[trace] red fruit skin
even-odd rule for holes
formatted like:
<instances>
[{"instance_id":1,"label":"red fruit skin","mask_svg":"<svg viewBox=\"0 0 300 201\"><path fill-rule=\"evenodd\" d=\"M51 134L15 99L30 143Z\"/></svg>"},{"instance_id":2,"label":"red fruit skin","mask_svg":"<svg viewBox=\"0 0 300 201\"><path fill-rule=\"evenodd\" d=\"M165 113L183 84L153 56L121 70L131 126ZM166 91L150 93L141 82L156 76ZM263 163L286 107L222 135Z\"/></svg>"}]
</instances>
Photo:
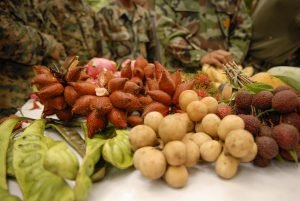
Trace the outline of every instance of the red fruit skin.
<instances>
[{"instance_id":1,"label":"red fruit skin","mask_svg":"<svg viewBox=\"0 0 300 201\"><path fill-rule=\"evenodd\" d=\"M282 117L282 122L285 123L290 124L296 127L300 133L300 115L298 113L294 112L293 113L283 114Z\"/></svg>"},{"instance_id":2,"label":"red fruit skin","mask_svg":"<svg viewBox=\"0 0 300 201\"><path fill-rule=\"evenodd\" d=\"M275 94L273 98L272 99L272 108L276 111L282 113L287 113L296 111L296 110L298 106L298 96L293 91L289 90L284 90Z\"/></svg>"},{"instance_id":3,"label":"red fruit skin","mask_svg":"<svg viewBox=\"0 0 300 201\"><path fill-rule=\"evenodd\" d=\"M73 86L75 90L78 94L85 95L96 95L96 87L98 87L94 84L89 82L83 81L85 82L69 82L69 85Z\"/></svg>"},{"instance_id":4,"label":"red fruit skin","mask_svg":"<svg viewBox=\"0 0 300 201\"><path fill-rule=\"evenodd\" d=\"M169 112L169 106L165 105L161 103L157 102L155 102L155 101L151 103L145 107L143 112L142 117L143 117L148 113L154 111L160 112L163 116L166 116Z\"/></svg>"},{"instance_id":5,"label":"red fruit skin","mask_svg":"<svg viewBox=\"0 0 300 201\"><path fill-rule=\"evenodd\" d=\"M89 104L91 110L96 110L94 109L98 110L101 115L104 115L111 111L113 106L112 107L112 103L111 103L109 98L107 97L96 97L92 99L91 98L90 104L90 106Z\"/></svg>"},{"instance_id":6,"label":"red fruit skin","mask_svg":"<svg viewBox=\"0 0 300 201\"><path fill-rule=\"evenodd\" d=\"M115 127L120 128L127 128L127 117L126 112L125 112L121 110L116 108L112 108L112 110L108 113L107 117L109 122L112 123Z\"/></svg>"},{"instance_id":7,"label":"red fruit skin","mask_svg":"<svg viewBox=\"0 0 300 201\"><path fill-rule=\"evenodd\" d=\"M175 87L176 89L175 83L170 74L167 70L165 70L162 72L161 79L159 79L159 89L167 93L171 96L173 96L173 95L175 91Z\"/></svg>"},{"instance_id":8,"label":"red fruit skin","mask_svg":"<svg viewBox=\"0 0 300 201\"><path fill-rule=\"evenodd\" d=\"M73 115L71 111L71 108L68 107L62 110L57 110L55 113L57 117L61 120L65 122L68 122L72 119Z\"/></svg>"},{"instance_id":9,"label":"red fruit skin","mask_svg":"<svg viewBox=\"0 0 300 201\"><path fill-rule=\"evenodd\" d=\"M196 84L200 84L201 86L205 86L205 87L209 86L211 82L209 78L208 79L208 75L204 74L200 74L196 76L195 81L196 79Z\"/></svg>"},{"instance_id":10,"label":"red fruit skin","mask_svg":"<svg viewBox=\"0 0 300 201\"><path fill-rule=\"evenodd\" d=\"M149 91L147 92L153 100L164 104L166 105L170 105L172 100L171 101L171 96L167 93L161 90L152 90L154 91Z\"/></svg>"},{"instance_id":11,"label":"red fruit skin","mask_svg":"<svg viewBox=\"0 0 300 201\"><path fill-rule=\"evenodd\" d=\"M107 86L109 93L111 93L117 90L122 90L125 84L128 79L129 78L113 78L108 82Z\"/></svg>"},{"instance_id":12,"label":"red fruit skin","mask_svg":"<svg viewBox=\"0 0 300 201\"><path fill-rule=\"evenodd\" d=\"M132 116L128 116L127 119L127 123L128 123L130 127L132 127L143 124L144 119L140 116L136 115L130 115Z\"/></svg>"},{"instance_id":13,"label":"red fruit skin","mask_svg":"<svg viewBox=\"0 0 300 201\"><path fill-rule=\"evenodd\" d=\"M64 92L64 88L62 84L60 83L53 83L55 84L48 85L44 87L39 91L38 90L37 94L39 98L44 100L50 98L61 95Z\"/></svg>"},{"instance_id":14,"label":"red fruit skin","mask_svg":"<svg viewBox=\"0 0 300 201\"><path fill-rule=\"evenodd\" d=\"M296 148L299 142L299 133L297 129L297 128L292 125L281 123L273 128L273 132L272 136L276 141L278 145L281 149L288 150L290 150ZM283 125L286 128L284 129L283 130Z\"/></svg>"},{"instance_id":15,"label":"red fruit skin","mask_svg":"<svg viewBox=\"0 0 300 201\"><path fill-rule=\"evenodd\" d=\"M208 96L208 94L205 89L199 88L201 89L197 89L195 90L199 97L203 98Z\"/></svg>"},{"instance_id":16,"label":"red fruit skin","mask_svg":"<svg viewBox=\"0 0 300 201\"><path fill-rule=\"evenodd\" d=\"M95 133L101 131L106 127L106 123L105 119L98 111L94 110L90 112L87 117L87 123L88 137L91 138L93 137Z\"/></svg>"},{"instance_id":17,"label":"red fruit skin","mask_svg":"<svg viewBox=\"0 0 300 201\"><path fill-rule=\"evenodd\" d=\"M232 114L232 110L230 106L225 104L219 104L217 108L216 114L222 119L226 116L230 114Z\"/></svg>"},{"instance_id":18,"label":"red fruit skin","mask_svg":"<svg viewBox=\"0 0 300 201\"><path fill-rule=\"evenodd\" d=\"M192 90L194 86L195 82L193 79L192 81L184 82L178 85L175 90L174 94L172 98L172 103L176 105L179 103L179 97L182 92L186 90Z\"/></svg>"},{"instance_id":19,"label":"red fruit skin","mask_svg":"<svg viewBox=\"0 0 300 201\"><path fill-rule=\"evenodd\" d=\"M65 100L69 106L73 106L76 101L80 96L72 86L66 86L64 90L64 96Z\"/></svg>"},{"instance_id":20,"label":"red fruit skin","mask_svg":"<svg viewBox=\"0 0 300 201\"><path fill-rule=\"evenodd\" d=\"M72 109L72 113L74 114L83 115L87 115L90 111L90 103L92 99L96 98L96 96L89 95L86 95L79 97L76 101Z\"/></svg>"}]
</instances>

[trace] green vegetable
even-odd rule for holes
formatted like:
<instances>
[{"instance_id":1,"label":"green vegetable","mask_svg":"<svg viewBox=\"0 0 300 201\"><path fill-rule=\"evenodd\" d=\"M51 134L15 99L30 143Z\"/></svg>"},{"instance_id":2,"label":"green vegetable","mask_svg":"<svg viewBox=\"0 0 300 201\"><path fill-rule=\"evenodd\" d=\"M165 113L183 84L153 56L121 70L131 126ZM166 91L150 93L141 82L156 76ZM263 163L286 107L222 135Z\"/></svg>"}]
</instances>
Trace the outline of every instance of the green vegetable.
<instances>
[{"instance_id":1,"label":"green vegetable","mask_svg":"<svg viewBox=\"0 0 300 201\"><path fill-rule=\"evenodd\" d=\"M64 138L70 145L71 146L76 150L81 157L83 157L84 156L86 147L85 142L77 131L69 127L64 126L55 124L47 124L47 126L49 126L57 130Z\"/></svg>"},{"instance_id":2,"label":"green vegetable","mask_svg":"<svg viewBox=\"0 0 300 201\"><path fill-rule=\"evenodd\" d=\"M254 82L256 83L253 83L245 85L245 87L248 91L253 93L255 94L260 92L261 91L267 90L268 91L272 91L273 89L273 87L269 85L262 83L258 82Z\"/></svg>"},{"instance_id":3,"label":"green vegetable","mask_svg":"<svg viewBox=\"0 0 300 201\"><path fill-rule=\"evenodd\" d=\"M8 200L6 201L13 200L19 200L19 198L10 194L9 194L7 185L6 174L6 157L7 151L9 144L10 136L12 133L16 125L22 118L13 118L5 121L0 125L0 200Z\"/></svg>"},{"instance_id":4,"label":"green vegetable","mask_svg":"<svg viewBox=\"0 0 300 201\"><path fill-rule=\"evenodd\" d=\"M133 155L129 141L128 134L128 130L124 129L122 130L115 130L116 136L110 139L109 138L105 144L104 144L102 152L104 160L110 163L114 166L120 169L125 169L131 166L133 162L132 157Z\"/></svg>"},{"instance_id":5,"label":"green vegetable","mask_svg":"<svg viewBox=\"0 0 300 201\"><path fill-rule=\"evenodd\" d=\"M281 66L277 66L279 67L274 67L269 69L268 72L274 76L278 78L287 84L295 89L295 90L300 91L300 67Z\"/></svg>"},{"instance_id":6,"label":"green vegetable","mask_svg":"<svg viewBox=\"0 0 300 201\"><path fill-rule=\"evenodd\" d=\"M88 194L92 184L91 176L93 175L95 166L100 159L101 157L101 149L104 144L106 140L105 139L100 137L100 138L96 137L99 135L95 135L94 138L90 139L86 137L86 153L83 159L82 165L81 165L76 179L76 183L74 188L75 198L76 201L83 201L87 200ZM85 135L86 136L87 136L87 128L85 123L83 124L82 125L82 129Z\"/></svg>"},{"instance_id":7,"label":"green vegetable","mask_svg":"<svg viewBox=\"0 0 300 201\"><path fill-rule=\"evenodd\" d=\"M74 200L74 195L71 189L64 180L64 179L46 170L43 165L43 161L45 157L48 148L45 142L46 140L44 136L45 124L45 119L36 120L24 130L23 134L15 141L13 151L13 165L15 173L16 178L22 192L24 200L37 201L43 200L44 201L59 201L63 200L66 201L70 201Z\"/></svg>"},{"instance_id":8,"label":"green vegetable","mask_svg":"<svg viewBox=\"0 0 300 201\"><path fill-rule=\"evenodd\" d=\"M79 167L79 163L77 158L75 154L70 150L65 142L61 141L54 141L50 138L49 137L49 141L52 140L52 145L50 145L49 149L46 153L45 157L44 164L45 169L63 178L74 180L76 177Z\"/></svg>"},{"instance_id":9,"label":"green vegetable","mask_svg":"<svg viewBox=\"0 0 300 201\"><path fill-rule=\"evenodd\" d=\"M20 200L19 198L15 196L10 194L8 191L1 188L0 189L0 200L3 201L20 201Z\"/></svg>"}]
</instances>

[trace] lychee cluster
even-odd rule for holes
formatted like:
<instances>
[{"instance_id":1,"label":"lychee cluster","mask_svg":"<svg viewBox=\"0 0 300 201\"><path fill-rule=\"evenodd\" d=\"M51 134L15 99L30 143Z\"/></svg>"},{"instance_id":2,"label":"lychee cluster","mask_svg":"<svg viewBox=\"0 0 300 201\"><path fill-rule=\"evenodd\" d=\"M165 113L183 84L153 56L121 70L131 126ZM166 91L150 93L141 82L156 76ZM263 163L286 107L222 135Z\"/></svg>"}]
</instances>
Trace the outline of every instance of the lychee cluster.
<instances>
[{"instance_id":1,"label":"lychee cluster","mask_svg":"<svg viewBox=\"0 0 300 201\"><path fill-rule=\"evenodd\" d=\"M234 104L235 113L245 121L245 129L252 133L255 138L258 150L257 156L253 162L256 165L262 167L268 166L275 157L280 156L284 159L290 161L297 161L300 157L300 112L300 101L299 94L287 86L280 86L271 91L263 90L255 94L253 94L245 90L239 90L236 94Z\"/></svg>"}]
</instances>

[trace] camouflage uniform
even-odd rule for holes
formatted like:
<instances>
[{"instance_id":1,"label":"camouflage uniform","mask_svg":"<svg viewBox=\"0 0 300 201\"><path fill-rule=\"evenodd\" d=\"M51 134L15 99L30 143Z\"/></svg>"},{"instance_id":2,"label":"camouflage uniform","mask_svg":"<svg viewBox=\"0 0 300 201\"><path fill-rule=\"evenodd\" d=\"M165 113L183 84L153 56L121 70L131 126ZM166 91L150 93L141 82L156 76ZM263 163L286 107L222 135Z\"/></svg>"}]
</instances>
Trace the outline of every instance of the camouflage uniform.
<instances>
[{"instance_id":1,"label":"camouflage uniform","mask_svg":"<svg viewBox=\"0 0 300 201\"><path fill-rule=\"evenodd\" d=\"M66 51L67 55L78 55L80 63L84 64L92 58L100 55L102 50L101 35L99 24L96 18L96 14L89 6L85 1L81 0L52 0L50 1L43 1L46 5L42 7L47 8L45 15L47 23L47 29L57 40L63 44Z\"/></svg>"},{"instance_id":2,"label":"camouflage uniform","mask_svg":"<svg viewBox=\"0 0 300 201\"><path fill-rule=\"evenodd\" d=\"M9 109L13 112L15 107L20 107L28 98L31 91L30 82L33 75L32 65L39 64L45 64L46 60L51 64L57 63L49 57L50 54L58 43L52 36L46 34L43 31L44 20L39 6L35 1L27 0L18 1L16 0L2 0L0 3L0 80L0 113L10 112Z\"/></svg>"},{"instance_id":3,"label":"camouflage uniform","mask_svg":"<svg viewBox=\"0 0 300 201\"><path fill-rule=\"evenodd\" d=\"M266 0L259 0L255 9L252 15L253 23L253 30L251 43L246 61L247 64L253 66L260 71L264 71L274 66L300 66L300 4L299 0L291 0L287 1L275 0L270 1Z\"/></svg>"},{"instance_id":4,"label":"camouflage uniform","mask_svg":"<svg viewBox=\"0 0 300 201\"><path fill-rule=\"evenodd\" d=\"M243 0L191 0L187 1L179 0L156 0L156 9L158 20L158 35L162 44L165 49L165 64L170 68L184 67L186 71L193 71L199 68L201 59L204 55L213 50L223 49L232 53L234 58L237 62L242 62L249 46L252 22L245 4Z\"/></svg>"},{"instance_id":5,"label":"camouflage uniform","mask_svg":"<svg viewBox=\"0 0 300 201\"><path fill-rule=\"evenodd\" d=\"M142 55L150 61L154 60L153 59L153 52L152 33L149 12L144 8L137 4L134 4L135 8L133 12L129 12L123 7L119 1L114 1L107 5L103 7L98 14L103 32L104 38L108 47L108 51L105 56L116 61L119 63L126 59L136 59L140 55Z\"/></svg>"}]
</instances>

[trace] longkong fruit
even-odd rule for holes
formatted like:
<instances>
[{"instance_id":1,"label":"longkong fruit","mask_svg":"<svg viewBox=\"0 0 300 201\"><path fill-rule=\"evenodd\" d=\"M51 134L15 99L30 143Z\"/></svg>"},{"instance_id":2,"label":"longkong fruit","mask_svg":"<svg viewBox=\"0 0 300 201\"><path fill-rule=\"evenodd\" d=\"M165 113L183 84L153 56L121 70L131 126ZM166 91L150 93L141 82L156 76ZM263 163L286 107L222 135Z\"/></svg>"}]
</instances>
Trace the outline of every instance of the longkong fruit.
<instances>
[{"instance_id":1,"label":"longkong fruit","mask_svg":"<svg viewBox=\"0 0 300 201\"><path fill-rule=\"evenodd\" d=\"M143 117L148 113L154 111L160 112L163 116L166 116L169 112L169 106L163 104L158 102L153 102L151 103L144 108L144 113L143 111L142 117Z\"/></svg>"},{"instance_id":2,"label":"longkong fruit","mask_svg":"<svg viewBox=\"0 0 300 201\"><path fill-rule=\"evenodd\" d=\"M121 90L123 89L125 84L128 79L129 78L124 78L120 77L122 78L113 78L109 81L107 85L107 90L108 88L109 93L111 93L117 90Z\"/></svg>"},{"instance_id":3,"label":"longkong fruit","mask_svg":"<svg viewBox=\"0 0 300 201\"><path fill-rule=\"evenodd\" d=\"M86 95L79 97L76 101L72 109L72 112L73 114L84 115L88 114L90 111L90 104L91 100L95 98L96 96L89 95Z\"/></svg>"},{"instance_id":4,"label":"longkong fruit","mask_svg":"<svg viewBox=\"0 0 300 201\"><path fill-rule=\"evenodd\" d=\"M167 93L161 90L151 90L153 91L148 91L147 94L149 94L153 100L164 104L166 105L170 105L172 101L171 96Z\"/></svg>"},{"instance_id":5,"label":"longkong fruit","mask_svg":"<svg viewBox=\"0 0 300 201\"><path fill-rule=\"evenodd\" d=\"M172 99L172 103L176 105L179 103L179 96L182 92L186 90L190 90L193 89L195 82L196 81L192 80L190 81L189 81L179 84L176 89Z\"/></svg>"},{"instance_id":6,"label":"longkong fruit","mask_svg":"<svg viewBox=\"0 0 300 201\"><path fill-rule=\"evenodd\" d=\"M107 116L110 123L112 123L115 127L120 128L126 128L127 126L127 116L125 112L119 109L115 108L113 108L108 114L108 116Z\"/></svg>"},{"instance_id":7,"label":"longkong fruit","mask_svg":"<svg viewBox=\"0 0 300 201\"><path fill-rule=\"evenodd\" d=\"M134 126L143 124L144 119L140 116L136 115L131 115L127 117L127 122L129 126L134 127Z\"/></svg>"},{"instance_id":8,"label":"longkong fruit","mask_svg":"<svg viewBox=\"0 0 300 201\"><path fill-rule=\"evenodd\" d=\"M175 90L175 83L171 77L169 72L166 70L162 72L161 79L159 81L159 89L164 91L172 96Z\"/></svg>"},{"instance_id":9,"label":"longkong fruit","mask_svg":"<svg viewBox=\"0 0 300 201\"><path fill-rule=\"evenodd\" d=\"M121 70L121 77L131 79L132 75L133 71L132 73L131 62L130 60Z\"/></svg>"},{"instance_id":10,"label":"longkong fruit","mask_svg":"<svg viewBox=\"0 0 300 201\"><path fill-rule=\"evenodd\" d=\"M57 96L61 95L63 93L64 89L63 85L60 83L53 83L55 84L48 85L43 88L39 91L38 90L37 94L40 99L45 99L43 100L47 99Z\"/></svg>"},{"instance_id":11,"label":"longkong fruit","mask_svg":"<svg viewBox=\"0 0 300 201\"><path fill-rule=\"evenodd\" d=\"M95 133L103 130L106 126L106 122L104 116L102 116L97 110L93 110L88 114L87 119L87 123L88 137L91 138L93 137Z\"/></svg>"},{"instance_id":12,"label":"longkong fruit","mask_svg":"<svg viewBox=\"0 0 300 201\"><path fill-rule=\"evenodd\" d=\"M140 90L141 92L141 87L134 82L130 81L127 81L124 86L123 91L127 93L135 94L139 94Z\"/></svg>"},{"instance_id":13,"label":"longkong fruit","mask_svg":"<svg viewBox=\"0 0 300 201\"><path fill-rule=\"evenodd\" d=\"M75 91L81 95L96 95L96 87L98 87L94 84L89 82L84 81L82 82L69 82L69 85L73 86L75 90Z\"/></svg>"},{"instance_id":14,"label":"longkong fruit","mask_svg":"<svg viewBox=\"0 0 300 201\"><path fill-rule=\"evenodd\" d=\"M71 111L71 109L72 108L68 107L62 110L56 110L55 113L58 118L63 121L66 122L70 121L72 119L73 115Z\"/></svg>"},{"instance_id":15,"label":"longkong fruit","mask_svg":"<svg viewBox=\"0 0 300 201\"><path fill-rule=\"evenodd\" d=\"M136 60L134 64L135 69L137 67L143 69L148 65L148 62L141 54Z\"/></svg>"},{"instance_id":16,"label":"longkong fruit","mask_svg":"<svg viewBox=\"0 0 300 201\"><path fill-rule=\"evenodd\" d=\"M107 97L96 97L92 99L91 98L90 105L90 109L93 110L98 110L98 112L102 115L104 115L111 111L113 106L112 105L112 104L109 98Z\"/></svg>"},{"instance_id":17,"label":"longkong fruit","mask_svg":"<svg viewBox=\"0 0 300 201\"><path fill-rule=\"evenodd\" d=\"M69 106L73 106L75 102L80 96L75 90L72 86L66 86L64 90L64 96L65 100Z\"/></svg>"},{"instance_id":18,"label":"longkong fruit","mask_svg":"<svg viewBox=\"0 0 300 201\"><path fill-rule=\"evenodd\" d=\"M58 82L57 78L52 75L53 74L48 73L44 73L42 74L38 74L33 78L31 82L32 84L43 85L47 85L55 83L59 83Z\"/></svg>"}]
</instances>

